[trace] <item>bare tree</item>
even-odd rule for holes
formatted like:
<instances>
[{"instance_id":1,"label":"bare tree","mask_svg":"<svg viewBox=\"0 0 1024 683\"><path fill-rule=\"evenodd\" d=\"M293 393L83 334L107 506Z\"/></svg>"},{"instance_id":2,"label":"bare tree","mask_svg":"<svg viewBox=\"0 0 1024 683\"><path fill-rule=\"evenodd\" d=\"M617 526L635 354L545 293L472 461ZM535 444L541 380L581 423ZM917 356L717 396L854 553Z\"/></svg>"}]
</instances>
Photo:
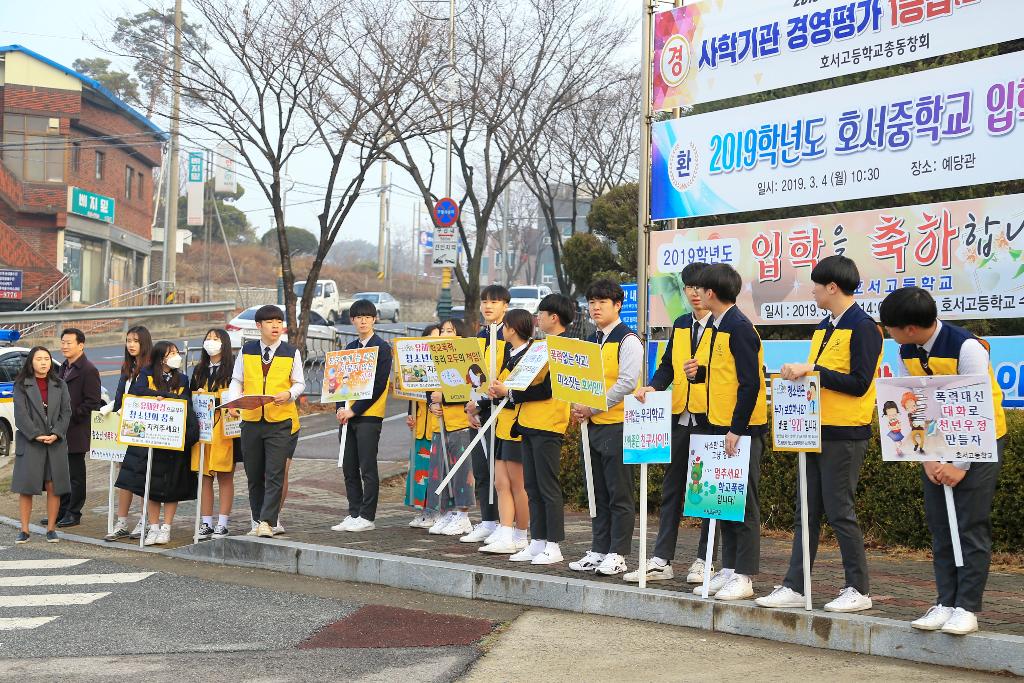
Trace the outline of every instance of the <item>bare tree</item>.
<instances>
[{"instance_id":1,"label":"bare tree","mask_svg":"<svg viewBox=\"0 0 1024 683\"><path fill-rule=\"evenodd\" d=\"M629 25L614 20L617 4L606 0L468 0L461 8L457 24L456 73L460 91L453 101L455 170L464 218L459 221L459 235L468 261L454 272L464 295L467 311L478 306L482 257L500 197L508 184L519 176L524 160L552 119L578 102L590 84L600 82L629 33ZM403 142L389 156L413 178L428 208L438 198L433 188L440 151L437 140L430 141L425 152ZM447 117L449 104L431 86L422 93L441 121Z\"/></svg>"},{"instance_id":2,"label":"bare tree","mask_svg":"<svg viewBox=\"0 0 1024 683\"><path fill-rule=\"evenodd\" d=\"M521 181L509 183L498 204L499 219L494 222L488 235L491 248L501 252L503 281L509 285L517 283L521 273L526 284L533 284L537 277L537 260L543 241L543 235L538 225L537 202L532 194Z\"/></svg>"}]
</instances>

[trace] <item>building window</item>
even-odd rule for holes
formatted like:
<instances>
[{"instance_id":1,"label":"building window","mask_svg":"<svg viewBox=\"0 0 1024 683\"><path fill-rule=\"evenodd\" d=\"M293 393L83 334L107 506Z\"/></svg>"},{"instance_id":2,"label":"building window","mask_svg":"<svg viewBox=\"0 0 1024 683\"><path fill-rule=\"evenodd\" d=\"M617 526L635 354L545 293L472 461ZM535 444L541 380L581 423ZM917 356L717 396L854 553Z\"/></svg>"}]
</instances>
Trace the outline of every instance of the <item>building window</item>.
<instances>
[{"instance_id":1,"label":"building window","mask_svg":"<svg viewBox=\"0 0 1024 683\"><path fill-rule=\"evenodd\" d=\"M81 145L77 143L72 143L71 150L71 169L77 173L80 169Z\"/></svg>"},{"instance_id":2,"label":"building window","mask_svg":"<svg viewBox=\"0 0 1024 683\"><path fill-rule=\"evenodd\" d=\"M64 178L65 148L66 144L59 130L59 119L39 116L30 116L18 114L4 114L3 159L8 168L21 180L36 182L63 182Z\"/></svg>"},{"instance_id":3,"label":"building window","mask_svg":"<svg viewBox=\"0 0 1024 683\"><path fill-rule=\"evenodd\" d=\"M135 193L136 198L144 198L143 191L143 187L144 177L141 171L136 174Z\"/></svg>"},{"instance_id":4,"label":"building window","mask_svg":"<svg viewBox=\"0 0 1024 683\"><path fill-rule=\"evenodd\" d=\"M125 199L129 201L132 197L132 187L133 181L134 171L131 167L126 165L125 170Z\"/></svg>"},{"instance_id":5,"label":"building window","mask_svg":"<svg viewBox=\"0 0 1024 683\"><path fill-rule=\"evenodd\" d=\"M95 154L95 177L97 180L102 179L104 175L105 157L105 153L98 151Z\"/></svg>"}]
</instances>

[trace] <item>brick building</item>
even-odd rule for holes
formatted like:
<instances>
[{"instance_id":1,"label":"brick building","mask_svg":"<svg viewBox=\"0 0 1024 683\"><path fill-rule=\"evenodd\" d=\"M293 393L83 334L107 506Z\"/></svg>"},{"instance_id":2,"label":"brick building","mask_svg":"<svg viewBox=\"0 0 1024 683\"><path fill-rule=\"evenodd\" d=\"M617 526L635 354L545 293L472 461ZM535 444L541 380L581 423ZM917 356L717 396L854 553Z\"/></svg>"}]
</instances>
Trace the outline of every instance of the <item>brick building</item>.
<instances>
[{"instance_id":1,"label":"brick building","mask_svg":"<svg viewBox=\"0 0 1024 683\"><path fill-rule=\"evenodd\" d=\"M0 47L0 268L0 300L21 309L67 276L66 295L73 303L97 303L149 282L154 169L159 167L165 133L99 83L17 44ZM16 300L11 281L17 280L17 271L21 271L22 298Z\"/></svg>"}]
</instances>

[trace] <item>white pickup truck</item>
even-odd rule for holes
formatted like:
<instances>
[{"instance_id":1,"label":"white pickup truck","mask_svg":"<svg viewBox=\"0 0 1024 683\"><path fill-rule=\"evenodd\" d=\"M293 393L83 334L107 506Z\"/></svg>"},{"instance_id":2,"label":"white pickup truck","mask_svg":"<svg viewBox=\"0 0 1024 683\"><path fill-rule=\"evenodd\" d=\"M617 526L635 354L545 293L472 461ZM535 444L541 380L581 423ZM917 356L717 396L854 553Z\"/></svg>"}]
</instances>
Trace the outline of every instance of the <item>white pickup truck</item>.
<instances>
[{"instance_id":1,"label":"white pickup truck","mask_svg":"<svg viewBox=\"0 0 1024 683\"><path fill-rule=\"evenodd\" d=\"M331 325L335 325L342 321L345 314L352 304L352 299L342 298L339 288L334 280L317 280L310 305L310 309L325 318ZM297 297L301 298L306 286L305 281L294 284L294 290Z\"/></svg>"}]
</instances>

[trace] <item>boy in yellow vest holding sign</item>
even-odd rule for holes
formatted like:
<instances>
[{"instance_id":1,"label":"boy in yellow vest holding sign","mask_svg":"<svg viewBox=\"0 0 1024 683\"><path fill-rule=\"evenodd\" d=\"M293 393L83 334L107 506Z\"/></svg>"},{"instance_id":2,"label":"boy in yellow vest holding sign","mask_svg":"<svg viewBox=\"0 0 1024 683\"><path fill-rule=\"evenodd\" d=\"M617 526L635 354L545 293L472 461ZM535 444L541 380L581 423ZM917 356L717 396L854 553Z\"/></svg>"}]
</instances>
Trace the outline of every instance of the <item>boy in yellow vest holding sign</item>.
<instances>
[{"instance_id":1,"label":"boy in yellow vest holding sign","mask_svg":"<svg viewBox=\"0 0 1024 683\"><path fill-rule=\"evenodd\" d=\"M933 538L933 566L938 594L936 604L922 617L911 624L916 629L963 635L979 630L975 612L980 611L991 558L991 508L1002 459L1006 429L1001 390L992 370L987 343L965 329L937 320L937 305L928 291L915 287L897 289L884 299L879 310L879 317L888 334L899 344L901 361L908 375L987 375L991 380L998 462L960 463L922 462L922 475L926 520ZM956 567L943 486L952 486L964 567Z\"/></svg>"}]
</instances>

